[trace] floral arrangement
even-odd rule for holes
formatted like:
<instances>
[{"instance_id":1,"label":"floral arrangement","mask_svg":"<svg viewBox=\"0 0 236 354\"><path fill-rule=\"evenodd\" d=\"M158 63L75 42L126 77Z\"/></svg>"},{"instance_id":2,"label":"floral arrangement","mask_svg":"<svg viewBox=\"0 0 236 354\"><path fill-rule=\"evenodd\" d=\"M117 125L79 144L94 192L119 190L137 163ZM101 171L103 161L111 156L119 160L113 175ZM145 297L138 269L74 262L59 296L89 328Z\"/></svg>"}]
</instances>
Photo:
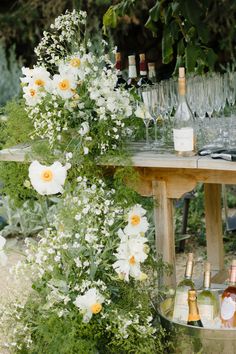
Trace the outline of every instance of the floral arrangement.
<instances>
[{"instance_id":1,"label":"floral arrangement","mask_svg":"<svg viewBox=\"0 0 236 354\"><path fill-rule=\"evenodd\" d=\"M41 155L41 162L34 160L29 167L29 180L24 183L43 197L61 194L56 200L55 213L50 225L40 232L38 242L27 239L26 261L17 265L17 272L30 275L33 290L25 303L15 304L14 309L9 312L14 325L8 335L9 339L7 345L13 353L84 354L112 353L119 354L150 354L164 351L160 339L163 334L159 326L154 324L156 313L153 303L153 291L156 287L156 253L152 246L154 236L150 229L146 209L140 204L140 198L135 192L124 186L122 181L104 177L101 168L95 165L94 158L109 152L118 152L126 138L126 121L133 113L133 95L121 88L114 91L116 75L111 63L107 60L105 55L98 58L89 50L91 43L86 37L86 13L73 11L59 17L51 27L52 33L46 33L36 51L39 61L33 69L24 68L22 81L26 110L33 125L32 137L48 143L50 153L54 158L53 164L46 155ZM4 242L0 241L0 259L4 260L3 253Z\"/></svg>"}]
</instances>

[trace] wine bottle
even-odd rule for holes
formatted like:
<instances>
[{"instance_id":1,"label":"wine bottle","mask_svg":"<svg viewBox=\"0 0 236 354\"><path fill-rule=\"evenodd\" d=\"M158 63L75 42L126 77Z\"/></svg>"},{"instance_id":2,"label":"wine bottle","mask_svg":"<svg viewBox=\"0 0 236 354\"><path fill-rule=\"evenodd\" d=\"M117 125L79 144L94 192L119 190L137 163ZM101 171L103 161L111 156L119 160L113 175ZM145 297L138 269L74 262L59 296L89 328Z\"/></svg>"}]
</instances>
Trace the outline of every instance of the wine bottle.
<instances>
[{"instance_id":1,"label":"wine bottle","mask_svg":"<svg viewBox=\"0 0 236 354\"><path fill-rule=\"evenodd\" d=\"M145 54L141 54L139 55L140 61L139 65L140 71L140 78L137 84L138 87L144 87L142 86L152 85L152 83L150 79L148 78L147 73L147 67L145 58Z\"/></svg>"},{"instance_id":2,"label":"wine bottle","mask_svg":"<svg viewBox=\"0 0 236 354\"><path fill-rule=\"evenodd\" d=\"M122 75L121 60L121 54L120 52L116 52L115 56L116 60L115 66L117 71L117 80L115 86L115 88L123 87L127 89L128 87L126 80L124 79Z\"/></svg>"},{"instance_id":3,"label":"wine bottle","mask_svg":"<svg viewBox=\"0 0 236 354\"><path fill-rule=\"evenodd\" d=\"M194 289L194 282L192 281L193 263L194 265L193 253L189 253L187 259L187 260L184 279L177 285L175 293L174 301L173 320L178 322L182 322L186 323L188 318L188 290L190 289Z\"/></svg>"},{"instance_id":4,"label":"wine bottle","mask_svg":"<svg viewBox=\"0 0 236 354\"><path fill-rule=\"evenodd\" d=\"M196 290L192 289L191 288L188 292L188 302L189 310L187 324L192 326L203 327L203 326L199 313L197 302L197 295Z\"/></svg>"},{"instance_id":5,"label":"wine bottle","mask_svg":"<svg viewBox=\"0 0 236 354\"><path fill-rule=\"evenodd\" d=\"M196 148L195 143L196 141L195 136L194 121L194 117L192 112L188 104L186 97L186 85L185 72L185 68L181 67L179 69L178 89L179 93L179 101L178 106L175 113L174 120L173 139L174 137L174 148L178 155L183 156L192 156L196 154Z\"/></svg>"},{"instance_id":6,"label":"wine bottle","mask_svg":"<svg viewBox=\"0 0 236 354\"><path fill-rule=\"evenodd\" d=\"M230 275L229 285L224 291L221 298L221 320L223 327L232 328L232 327L236 327L236 278L236 259L234 259L231 266Z\"/></svg>"},{"instance_id":7,"label":"wine bottle","mask_svg":"<svg viewBox=\"0 0 236 354\"><path fill-rule=\"evenodd\" d=\"M148 65L148 77L149 79L153 84L157 82L156 72L155 67L155 63L153 62L149 62Z\"/></svg>"},{"instance_id":8,"label":"wine bottle","mask_svg":"<svg viewBox=\"0 0 236 354\"><path fill-rule=\"evenodd\" d=\"M136 87L137 87L137 81L138 83L137 76L137 71L136 64L135 55L131 55L129 56L128 57L128 65L129 63L128 72L128 82L127 80L128 88L130 89Z\"/></svg>"},{"instance_id":9,"label":"wine bottle","mask_svg":"<svg viewBox=\"0 0 236 354\"><path fill-rule=\"evenodd\" d=\"M204 263L204 272L203 289L198 295L198 306L201 319L204 325L206 325L210 322L214 320L218 313L218 302L215 296L211 290L211 266L209 262Z\"/></svg>"}]
</instances>

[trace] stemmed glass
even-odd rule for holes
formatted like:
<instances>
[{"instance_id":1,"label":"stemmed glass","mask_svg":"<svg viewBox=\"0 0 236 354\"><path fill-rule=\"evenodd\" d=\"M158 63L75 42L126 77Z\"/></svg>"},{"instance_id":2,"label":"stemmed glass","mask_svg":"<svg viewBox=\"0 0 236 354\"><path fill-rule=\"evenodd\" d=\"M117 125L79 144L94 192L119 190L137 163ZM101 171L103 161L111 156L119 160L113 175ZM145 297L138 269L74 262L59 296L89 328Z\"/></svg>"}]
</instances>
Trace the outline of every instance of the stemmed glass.
<instances>
[{"instance_id":1,"label":"stemmed glass","mask_svg":"<svg viewBox=\"0 0 236 354\"><path fill-rule=\"evenodd\" d=\"M151 87L147 86L143 87L140 87L138 91L139 92L140 102L138 105L137 110L137 115L143 120L145 127L145 132L146 140L145 144L143 148L145 150L151 150L151 145L149 139L149 127L150 123L153 119L150 113L151 112L152 98L152 92Z\"/></svg>"}]
</instances>

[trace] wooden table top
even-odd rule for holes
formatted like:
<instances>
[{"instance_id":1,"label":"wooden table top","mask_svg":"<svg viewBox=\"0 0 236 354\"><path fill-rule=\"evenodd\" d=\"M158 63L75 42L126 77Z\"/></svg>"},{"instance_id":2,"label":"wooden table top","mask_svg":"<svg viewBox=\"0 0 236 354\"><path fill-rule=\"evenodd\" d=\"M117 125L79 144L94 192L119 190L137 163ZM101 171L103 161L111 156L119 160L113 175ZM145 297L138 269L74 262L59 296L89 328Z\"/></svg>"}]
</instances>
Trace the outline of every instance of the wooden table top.
<instances>
[{"instance_id":1,"label":"wooden table top","mask_svg":"<svg viewBox=\"0 0 236 354\"><path fill-rule=\"evenodd\" d=\"M146 151L137 151L133 150L131 153L131 158L133 166L137 167L164 168L203 169L213 170L230 171L236 171L236 162L233 162L220 159L212 159L211 157L207 156L180 157L170 152ZM30 144L22 144L14 147L9 148L0 150L0 161L9 161L24 162L26 155L30 153ZM121 162L107 161L102 164L113 166L121 165Z\"/></svg>"}]
</instances>

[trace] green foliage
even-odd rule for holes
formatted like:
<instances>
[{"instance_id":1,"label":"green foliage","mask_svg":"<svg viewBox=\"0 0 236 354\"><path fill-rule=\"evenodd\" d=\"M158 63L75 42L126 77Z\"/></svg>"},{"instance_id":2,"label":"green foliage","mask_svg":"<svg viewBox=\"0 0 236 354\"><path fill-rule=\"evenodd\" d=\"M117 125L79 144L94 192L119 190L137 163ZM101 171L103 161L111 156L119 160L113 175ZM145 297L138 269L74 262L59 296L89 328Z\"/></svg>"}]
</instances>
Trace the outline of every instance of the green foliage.
<instances>
[{"instance_id":1,"label":"green foliage","mask_svg":"<svg viewBox=\"0 0 236 354\"><path fill-rule=\"evenodd\" d=\"M12 162L8 162L0 161L0 178L2 185L1 190L1 194L8 195L12 199L13 199L16 204L16 206L20 206L28 199L36 198L37 196L36 192L32 188L28 188L24 186L24 182L28 179L28 164L22 163Z\"/></svg>"},{"instance_id":2,"label":"green foliage","mask_svg":"<svg viewBox=\"0 0 236 354\"><path fill-rule=\"evenodd\" d=\"M236 29L234 25L236 10L236 3L230 0L220 1L209 0L205 1L195 0L191 1L179 0L175 1L167 0L157 0L153 2L145 2L149 12L146 16L148 17L145 26L152 32L154 36L160 39L162 51L162 64L168 64L170 63L175 64L175 71L180 65L184 65L190 73L194 71L201 73L207 70L212 70L223 61L235 61L235 48L234 41ZM110 6L103 18L104 28L115 28L122 21L122 17L126 14L130 16L138 14L140 6L144 2L141 0L132 1L121 0L117 4ZM221 54L224 47L224 58Z\"/></svg>"},{"instance_id":3,"label":"green foliage","mask_svg":"<svg viewBox=\"0 0 236 354\"><path fill-rule=\"evenodd\" d=\"M5 142L4 146L5 148L14 146L21 143L25 143L29 142L30 136L33 130L33 125L27 114L23 100L15 100L8 102L4 109L7 119L4 123L5 136L8 138L5 138Z\"/></svg>"},{"instance_id":4,"label":"green foliage","mask_svg":"<svg viewBox=\"0 0 236 354\"><path fill-rule=\"evenodd\" d=\"M20 89L20 81L19 79L20 77L22 62L16 59L15 51L15 47L11 47L8 52L7 52L3 41L1 39L0 44L0 74L1 72L0 81L0 106L5 104L9 100L19 95Z\"/></svg>"}]
</instances>

